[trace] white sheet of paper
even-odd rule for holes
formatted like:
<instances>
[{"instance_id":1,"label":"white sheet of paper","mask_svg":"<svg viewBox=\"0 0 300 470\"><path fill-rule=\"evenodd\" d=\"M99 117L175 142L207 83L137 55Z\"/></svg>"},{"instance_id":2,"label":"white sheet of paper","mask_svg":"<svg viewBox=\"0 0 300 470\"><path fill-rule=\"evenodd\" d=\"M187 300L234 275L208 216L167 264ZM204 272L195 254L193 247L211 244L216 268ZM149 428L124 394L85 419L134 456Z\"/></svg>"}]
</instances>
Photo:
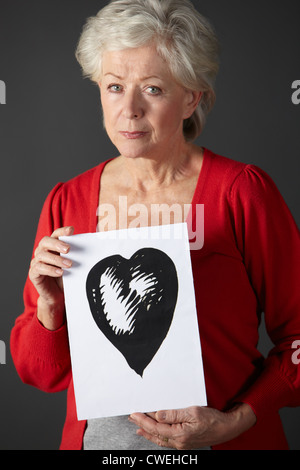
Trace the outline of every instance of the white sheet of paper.
<instances>
[{"instance_id":1,"label":"white sheet of paper","mask_svg":"<svg viewBox=\"0 0 300 470\"><path fill-rule=\"evenodd\" d=\"M134 412L147 412L165 409L176 409L191 406L207 406L201 349L197 318L187 227L185 223L168 226L137 228L108 232L77 235L67 238L62 237L71 247L68 257L73 260L73 267L64 273L63 277L72 368L78 419L81 420L130 414ZM138 251L145 248L150 248L164 252L173 262L177 271L178 287L177 300L171 324L154 357L145 367L142 374L138 373L128 363L124 355L101 330L93 317L87 295L86 285L89 272L100 261L112 256L119 255L128 260ZM125 314L124 305L136 305L138 310L140 304L137 300L147 291L151 298L151 288L158 303L160 299L155 293L159 284L155 280L155 275L145 278L140 275L130 284L131 292L136 289L135 296L140 293L133 303L130 296L118 298L121 287L120 280L111 280L112 269L103 273L94 290L100 296L105 314L101 316L103 322L112 324L111 334L122 336L126 330L128 343L134 339L137 316L143 317L139 310L129 318ZM145 353L142 343L133 359L143 357ZM163 275L163 279L168 279L169 275Z\"/></svg>"}]
</instances>

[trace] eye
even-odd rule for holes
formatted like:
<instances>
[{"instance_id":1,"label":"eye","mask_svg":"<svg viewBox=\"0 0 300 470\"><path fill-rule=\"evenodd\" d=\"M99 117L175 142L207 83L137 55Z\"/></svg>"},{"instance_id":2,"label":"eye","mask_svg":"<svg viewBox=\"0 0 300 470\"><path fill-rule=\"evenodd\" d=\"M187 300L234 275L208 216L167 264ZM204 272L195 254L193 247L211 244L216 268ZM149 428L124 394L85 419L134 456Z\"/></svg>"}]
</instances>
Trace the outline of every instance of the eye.
<instances>
[{"instance_id":1,"label":"eye","mask_svg":"<svg viewBox=\"0 0 300 470\"><path fill-rule=\"evenodd\" d=\"M121 85L115 84L113 84L108 86L108 90L115 93L120 93L123 89Z\"/></svg>"},{"instance_id":2,"label":"eye","mask_svg":"<svg viewBox=\"0 0 300 470\"><path fill-rule=\"evenodd\" d=\"M147 87L147 92L152 95L158 95L163 91L158 87L154 86L151 86Z\"/></svg>"}]
</instances>

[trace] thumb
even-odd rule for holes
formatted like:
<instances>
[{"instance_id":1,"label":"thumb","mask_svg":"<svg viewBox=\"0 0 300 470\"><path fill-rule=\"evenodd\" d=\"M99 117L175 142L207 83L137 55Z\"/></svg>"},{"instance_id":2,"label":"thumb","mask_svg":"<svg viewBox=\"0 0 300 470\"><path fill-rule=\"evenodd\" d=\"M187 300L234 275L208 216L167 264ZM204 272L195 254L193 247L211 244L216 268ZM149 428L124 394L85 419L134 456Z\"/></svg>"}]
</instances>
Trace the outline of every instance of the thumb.
<instances>
[{"instance_id":1,"label":"thumb","mask_svg":"<svg viewBox=\"0 0 300 470\"><path fill-rule=\"evenodd\" d=\"M175 410L157 411L155 417L156 421L160 422L161 423L172 424L176 424L185 422L189 421L189 415L186 409L179 409Z\"/></svg>"}]
</instances>

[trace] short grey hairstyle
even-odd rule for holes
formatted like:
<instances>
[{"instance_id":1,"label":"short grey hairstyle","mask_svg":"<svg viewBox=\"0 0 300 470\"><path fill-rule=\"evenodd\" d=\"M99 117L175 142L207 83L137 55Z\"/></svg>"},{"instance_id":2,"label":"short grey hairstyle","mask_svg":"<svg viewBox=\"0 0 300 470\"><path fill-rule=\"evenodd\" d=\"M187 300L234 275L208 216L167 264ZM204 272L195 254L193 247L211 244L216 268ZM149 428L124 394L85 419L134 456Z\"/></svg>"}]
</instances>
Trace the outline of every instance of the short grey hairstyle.
<instances>
[{"instance_id":1,"label":"short grey hairstyle","mask_svg":"<svg viewBox=\"0 0 300 470\"><path fill-rule=\"evenodd\" d=\"M205 124L207 115L213 107L216 99L215 90L215 81L219 67L219 44L214 30L209 21L198 12L189 0L112 0L109 4L99 11L97 15L88 19L83 29L76 51L76 57L83 71L84 76L97 83L101 80L103 52L108 51L139 47L152 43L156 45L158 54L166 61L175 80L186 89L204 92L199 105L191 117L185 120L183 124L183 130L186 141L194 141L201 133Z\"/></svg>"}]
</instances>

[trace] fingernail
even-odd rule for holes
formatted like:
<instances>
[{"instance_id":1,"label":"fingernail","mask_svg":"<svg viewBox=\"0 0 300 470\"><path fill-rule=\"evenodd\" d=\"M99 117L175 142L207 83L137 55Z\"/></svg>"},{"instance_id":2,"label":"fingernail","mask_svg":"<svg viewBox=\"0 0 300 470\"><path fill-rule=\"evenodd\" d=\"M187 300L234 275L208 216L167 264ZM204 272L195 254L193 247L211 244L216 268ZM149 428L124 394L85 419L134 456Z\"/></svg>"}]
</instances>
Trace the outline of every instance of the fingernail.
<instances>
[{"instance_id":1,"label":"fingernail","mask_svg":"<svg viewBox=\"0 0 300 470\"><path fill-rule=\"evenodd\" d=\"M67 253L69 249L69 246L65 244L62 244L58 245L58 251L65 253Z\"/></svg>"},{"instance_id":2,"label":"fingernail","mask_svg":"<svg viewBox=\"0 0 300 470\"><path fill-rule=\"evenodd\" d=\"M67 267L71 267L72 266L72 262L70 260L64 259L63 261L63 265Z\"/></svg>"},{"instance_id":3,"label":"fingernail","mask_svg":"<svg viewBox=\"0 0 300 470\"><path fill-rule=\"evenodd\" d=\"M133 414L129 416L130 419L133 423L136 419L136 418L134 414Z\"/></svg>"}]
</instances>

